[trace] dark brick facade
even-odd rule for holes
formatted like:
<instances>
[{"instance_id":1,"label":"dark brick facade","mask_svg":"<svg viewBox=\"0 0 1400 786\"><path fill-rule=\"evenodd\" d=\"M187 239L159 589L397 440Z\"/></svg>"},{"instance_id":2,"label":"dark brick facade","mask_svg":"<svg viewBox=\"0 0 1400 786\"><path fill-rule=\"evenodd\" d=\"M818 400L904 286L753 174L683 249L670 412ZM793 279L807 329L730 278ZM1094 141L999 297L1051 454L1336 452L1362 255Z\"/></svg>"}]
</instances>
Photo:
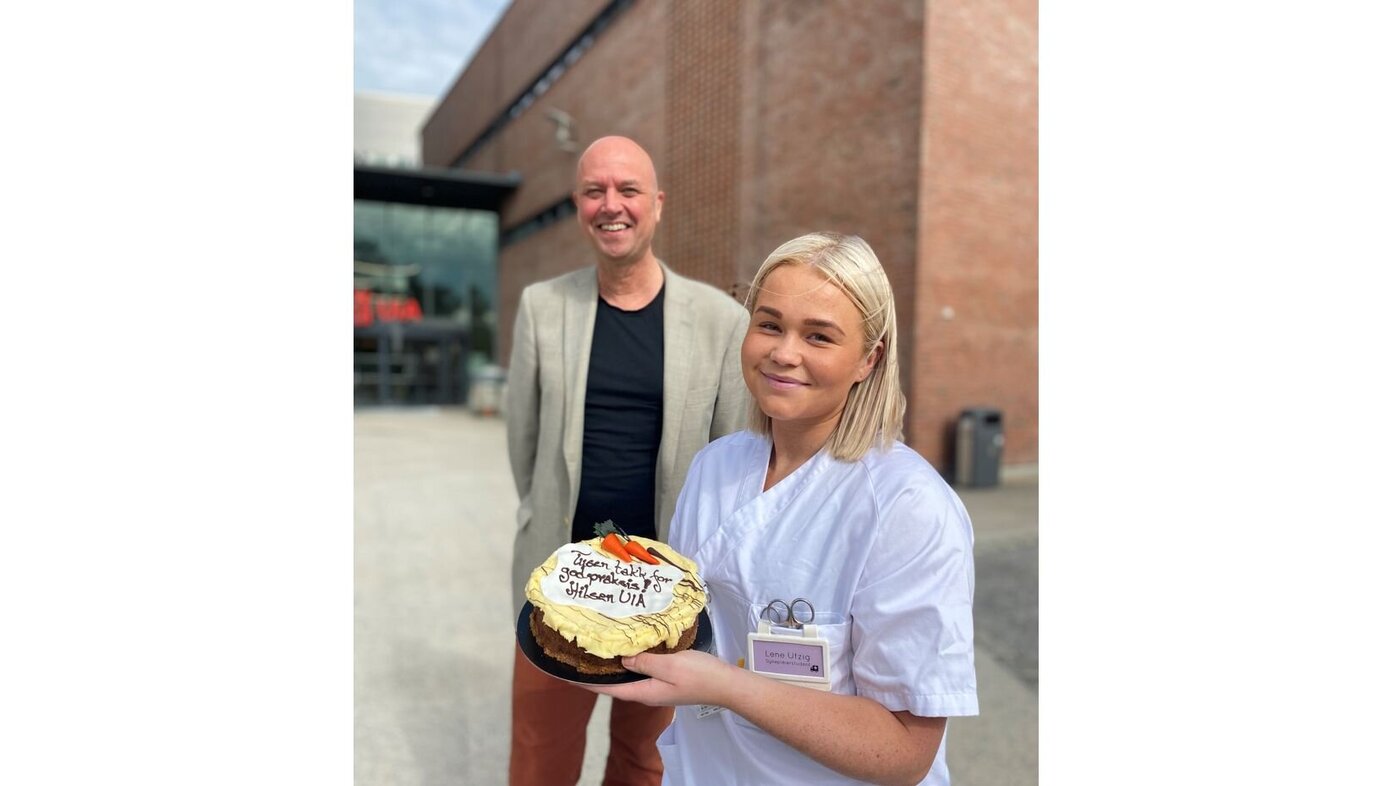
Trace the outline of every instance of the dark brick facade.
<instances>
[{"instance_id":1,"label":"dark brick facade","mask_svg":"<svg viewBox=\"0 0 1400 786\"><path fill-rule=\"evenodd\" d=\"M655 250L676 270L728 290L748 278L776 245L806 231L825 229L861 234L879 254L896 292L905 387L911 403L905 439L940 468L948 470L950 425L963 406L993 406L1005 411L1007 464L1032 464L1038 459L1037 22L1035 3L920 0L636 0L547 91L460 166L468 169L521 172L524 184L502 209L502 227L511 228L569 194L578 152L559 149L551 108L572 116L580 145L614 132L632 137L653 153L667 198ZM424 163L451 165L473 140L608 3L516 0L423 129ZM507 358L516 302L523 286L590 262L587 247L572 217L501 249L499 311L502 356Z\"/></svg>"},{"instance_id":2,"label":"dark brick facade","mask_svg":"<svg viewBox=\"0 0 1400 786\"><path fill-rule=\"evenodd\" d=\"M739 50L740 0L697 0L671 4L667 70L667 135L665 148L667 207L672 212L661 228L658 246L668 263L687 274L710 282L728 291L737 281L739 199L737 189L741 178L739 142L741 97Z\"/></svg>"}]
</instances>

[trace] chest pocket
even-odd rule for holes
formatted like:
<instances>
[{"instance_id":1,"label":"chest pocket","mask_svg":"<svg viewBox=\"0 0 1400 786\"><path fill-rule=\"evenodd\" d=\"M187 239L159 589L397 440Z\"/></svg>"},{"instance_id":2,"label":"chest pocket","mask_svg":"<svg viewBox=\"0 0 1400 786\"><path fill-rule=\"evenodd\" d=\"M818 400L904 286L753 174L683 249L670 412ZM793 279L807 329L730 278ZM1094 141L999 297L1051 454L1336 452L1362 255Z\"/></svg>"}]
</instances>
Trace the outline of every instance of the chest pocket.
<instances>
[{"instance_id":1,"label":"chest pocket","mask_svg":"<svg viewBox=\"0 0 1400 786\"><path fill-rule=\"evenodd\" d=\"M813 624L820 628L820 637L828 643L828 655L827 672L832 684L831 692L849 695L855 694L855 686L851 676L850 619L842 614L829 611L816 611ZM768 603L750 604L748 631L757 631L761 615ZM738 728L761 734L768 733L736 713L731 713Z\"/></svg>"}]
</instances>

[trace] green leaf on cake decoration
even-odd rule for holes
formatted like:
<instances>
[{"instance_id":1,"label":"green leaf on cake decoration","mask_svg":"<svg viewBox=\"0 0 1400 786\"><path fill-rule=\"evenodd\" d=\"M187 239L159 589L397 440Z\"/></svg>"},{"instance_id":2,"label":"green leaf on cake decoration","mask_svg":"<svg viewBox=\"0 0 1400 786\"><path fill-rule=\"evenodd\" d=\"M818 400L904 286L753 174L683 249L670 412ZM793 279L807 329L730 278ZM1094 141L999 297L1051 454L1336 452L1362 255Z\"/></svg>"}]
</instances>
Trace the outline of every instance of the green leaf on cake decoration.
<instances>
[{"instance_id":1,"label":"green leaf on cake decoration","mask_svg":"<svg viewBox=\"0 0 1400 786\"><path fill-rule=\"evenodd\" d=\"M615 525L613 521L610 519L600 523L595 523L594 530L597 537L605 537L609 534L616 534L625 542L629 539L625 532Z\"/></svg>"}]
</instances>

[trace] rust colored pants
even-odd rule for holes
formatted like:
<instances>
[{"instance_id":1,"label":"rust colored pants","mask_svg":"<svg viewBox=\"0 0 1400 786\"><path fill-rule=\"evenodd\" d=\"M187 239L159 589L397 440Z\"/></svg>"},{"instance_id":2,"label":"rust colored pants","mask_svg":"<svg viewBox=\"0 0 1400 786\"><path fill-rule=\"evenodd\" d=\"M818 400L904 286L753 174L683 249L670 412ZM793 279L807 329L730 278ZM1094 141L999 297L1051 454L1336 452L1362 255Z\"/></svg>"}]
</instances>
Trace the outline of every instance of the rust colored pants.
<instances>
[{"instance_id":1,"label":"rust colored pants","mask_svg":"<svg viewBox=\"0 0 1400 786\"><path fill-rule=\"evenodd\" d=\"M586 728L598 695L542 672L527 661L516 647L512 690L512 735L509 774L509 786L573 786L580 778L586 743ZM611 707L609 751L602 786L659 786L662 779L662 762L654 742L671 721L675 709L670 707L651 707L637 703L614 700Z\"/></svg>"}]
</instances>

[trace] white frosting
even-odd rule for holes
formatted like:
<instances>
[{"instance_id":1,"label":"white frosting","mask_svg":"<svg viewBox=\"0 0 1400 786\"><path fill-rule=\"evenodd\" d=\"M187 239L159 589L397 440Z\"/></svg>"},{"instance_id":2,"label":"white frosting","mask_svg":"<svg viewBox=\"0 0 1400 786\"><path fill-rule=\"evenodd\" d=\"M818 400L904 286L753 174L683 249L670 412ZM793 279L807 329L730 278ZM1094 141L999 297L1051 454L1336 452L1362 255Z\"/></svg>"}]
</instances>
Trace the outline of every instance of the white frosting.
<instances>
[{"instance_id":1,"label":"white frosting","mask_svg":"<svg viewBox=\"0 0 1400 786\"><path fill-rule=\"evenodd\" d=\"M608 555L602 555L581 542L563 546L555 552L556 564L540 581L542 593L551 603L582 606L613 618L660 613L672 604L675 584L686 575L669 564L650 565L637 560L627 563Z\"/></svg>"}]
</instances>

